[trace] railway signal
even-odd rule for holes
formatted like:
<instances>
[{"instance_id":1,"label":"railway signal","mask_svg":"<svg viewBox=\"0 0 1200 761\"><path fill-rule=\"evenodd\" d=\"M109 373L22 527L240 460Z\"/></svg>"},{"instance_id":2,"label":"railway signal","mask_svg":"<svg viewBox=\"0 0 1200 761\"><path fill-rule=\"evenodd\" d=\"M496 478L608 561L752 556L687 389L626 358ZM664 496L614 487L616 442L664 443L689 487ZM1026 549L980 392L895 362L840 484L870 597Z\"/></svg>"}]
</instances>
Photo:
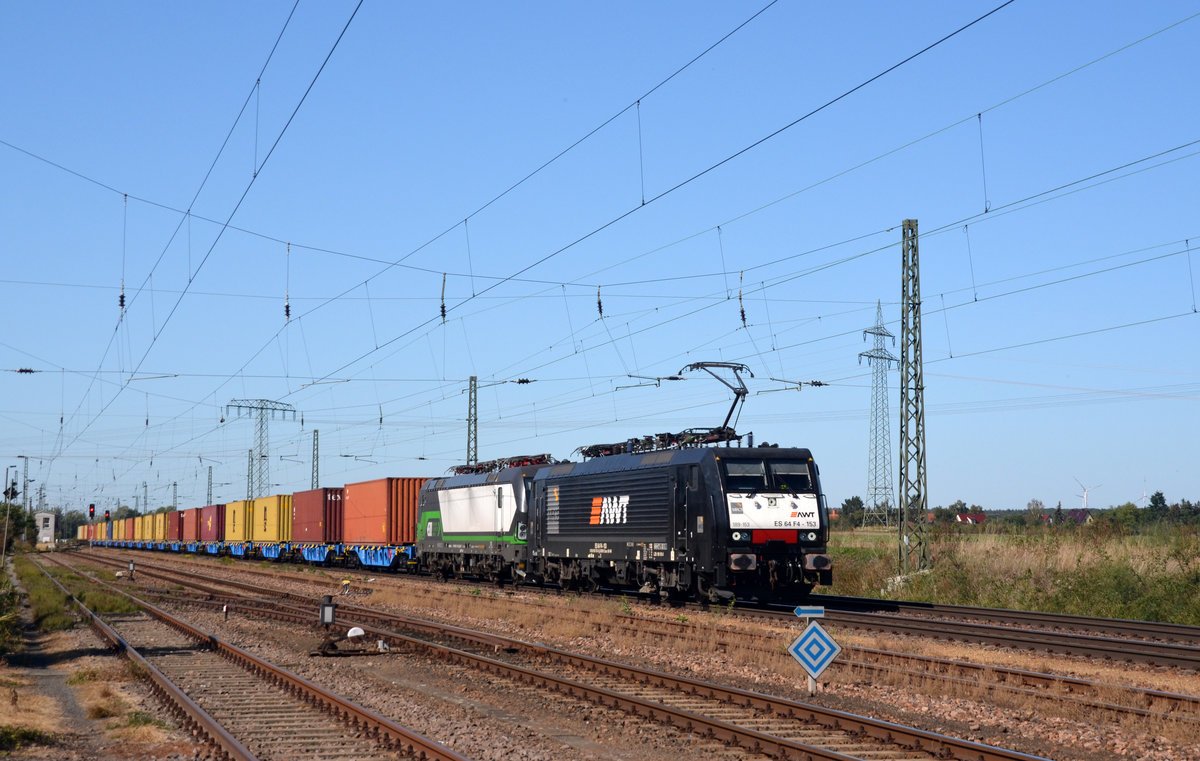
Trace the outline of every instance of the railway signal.
<instances>
[{"instance_id":1,"label":"railway signal","mask_svg":"<svg viewBox=\"0 0 1200 761\"><path fill-rule=\"evenodd\" d=\"M824 607L800 605L793 611L805 623L805 629L792 643L788 648L788 653L804 668L808 675L807 685L810 696L816 693L817 679L840 653L842 649L814 619L824 617Z\"/></svg>"}]
</instances>

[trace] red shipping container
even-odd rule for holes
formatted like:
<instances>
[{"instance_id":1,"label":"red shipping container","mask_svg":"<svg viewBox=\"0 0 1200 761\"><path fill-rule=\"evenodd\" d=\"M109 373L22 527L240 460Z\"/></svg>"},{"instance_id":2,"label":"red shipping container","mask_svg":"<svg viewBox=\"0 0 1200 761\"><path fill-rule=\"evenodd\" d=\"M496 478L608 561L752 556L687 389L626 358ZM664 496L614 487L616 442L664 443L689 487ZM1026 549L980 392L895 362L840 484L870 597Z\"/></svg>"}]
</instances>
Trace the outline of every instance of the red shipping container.
<instances>
[{"instance_id":1,"label":"red shipping container","mask_svg":"<svg viewBox=\"0 0 1200 761\"><path fill-rule=\"evenodd\" d=\"M181 542L182 524L183 513L179 511L166 513L167 529L167 534L166 541L171 542Z\"/></svg>"},{"instance_id":2,"label":"red shipping container","mask_svg":"<svg viewBox=\"0 0 1200 761\"><path fill-rule=\"evenodd\" d=\"M337 543L343 541L343 520L344 488L321 488L292 494L293 519L292 524L292 541L299 543Z\"/></svg>"},{"instance_id":3,"label":"red shipping container","mask_svg":"<svg viewBox=\"0 0 1200 761\"><path fill-rule=\"evenodd\" d=\"M131 517L126 519L125 518L126 523L125 536L126 541L133 542L135 539L135 526L136 518Z\"/></svg>"},{"instance_id":4,"label":"red shipping container","mask_svg":"<svg viewBox=\"0 0 1200 761\"><path fill-rule=\"evenodd\" d=\"M191 543L199 541L200 535L200 508L190 508L181 512L181 541L187 543Z\"/></svg>"},{"instance_id":5,"label":"red shipping container","mask_svg":"<svg viewBox=\"0 0 1200 761\"><path fill-rule=\"evenodd\" d=\"M225 504L219 504L199 508L200 514L200 541L209 542L224 541Z\"/></svg>"}]
</instances>

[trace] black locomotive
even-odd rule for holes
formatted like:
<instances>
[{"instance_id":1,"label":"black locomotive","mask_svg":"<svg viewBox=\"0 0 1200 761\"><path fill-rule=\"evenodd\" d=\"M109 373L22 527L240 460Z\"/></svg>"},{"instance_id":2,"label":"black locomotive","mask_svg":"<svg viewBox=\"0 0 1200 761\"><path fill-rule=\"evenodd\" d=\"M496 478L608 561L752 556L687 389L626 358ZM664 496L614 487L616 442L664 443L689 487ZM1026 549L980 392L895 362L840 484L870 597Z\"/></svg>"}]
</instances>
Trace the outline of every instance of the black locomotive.
<instances>
[{"instance_id":1,"label":"black locomotive","mask_svg":"<svg viewBox=\"0 0 1200 761\"><path fill-rule=\"evenodd\" d=\"M439 573L481 575L498 581L525 580L584 590L611 589L713 601L741 598L792 600L803 598L817 584L830 585L833 571L827 550L828 518L816 464L808 449L767 447L705 447L636 452L631 445L625 452L574 462L552 462L547 458L517 458L496 463L495 472L466 474L427 481L421 492L415 558L423 570Z\"/></svg>"}]
</instances>

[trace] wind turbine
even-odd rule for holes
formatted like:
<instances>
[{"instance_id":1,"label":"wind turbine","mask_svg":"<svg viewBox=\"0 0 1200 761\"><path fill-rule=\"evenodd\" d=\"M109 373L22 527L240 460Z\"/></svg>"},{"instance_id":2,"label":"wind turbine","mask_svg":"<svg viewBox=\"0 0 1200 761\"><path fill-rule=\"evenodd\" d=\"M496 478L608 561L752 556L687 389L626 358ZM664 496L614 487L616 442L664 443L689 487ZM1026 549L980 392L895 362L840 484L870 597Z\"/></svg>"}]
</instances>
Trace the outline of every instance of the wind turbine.
<instances>
[{"instance_id":1,"label":"wind turbine","mask_svg":"<svg viewBox=\"0 0 1200 761\"><path fill-rule=\"evenodd\" d=\"M1082 497L1082 509L1086 511L1088 508L1088 492L1092 489L1098 488L1103 485L1096 485L1089 488L1076 478L1075 479L1083 491L1082 495L1075 495Z\"/></svg>"}]
</instances>

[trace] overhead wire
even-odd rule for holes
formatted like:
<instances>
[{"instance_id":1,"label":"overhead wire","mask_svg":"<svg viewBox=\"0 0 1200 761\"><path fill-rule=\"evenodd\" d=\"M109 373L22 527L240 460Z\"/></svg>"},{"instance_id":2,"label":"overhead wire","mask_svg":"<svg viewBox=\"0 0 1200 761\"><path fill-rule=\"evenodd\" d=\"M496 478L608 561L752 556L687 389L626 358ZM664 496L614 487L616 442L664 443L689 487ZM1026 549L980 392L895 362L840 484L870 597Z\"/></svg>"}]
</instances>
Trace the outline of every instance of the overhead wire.
<instances>
[{"instance_id":1,"label":"overhead wire","mask_svg":"<svg viewBox=\"0 0 1200 761\"><path fill-rule=\"evenodd\" d=\"M723 267L722 269L724 269ZM326 377L328 377L327 375Z\"/></svg>"}]
</instances>

